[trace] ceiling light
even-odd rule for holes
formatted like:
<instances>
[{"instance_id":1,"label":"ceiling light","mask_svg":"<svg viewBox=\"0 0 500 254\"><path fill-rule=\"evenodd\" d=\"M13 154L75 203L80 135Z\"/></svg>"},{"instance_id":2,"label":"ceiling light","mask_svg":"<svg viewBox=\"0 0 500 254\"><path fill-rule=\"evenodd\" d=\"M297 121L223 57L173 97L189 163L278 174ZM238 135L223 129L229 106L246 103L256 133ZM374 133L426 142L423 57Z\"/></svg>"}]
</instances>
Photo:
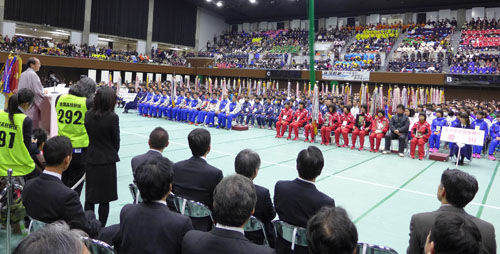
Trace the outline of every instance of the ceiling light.
<instances>
[{"instance_id":1,"label":"ceiling light","mask_svg":"<svg viewBox=\"0 0 500 254\"><path fill-rule=\"evenodd\" d=\"M255 4L256 2L256 0L248 0L251 2L249 3Z\"/></svg>"},{"instance_id":2,"label":"ceiling light","mask_svg":"<svg viewBox=\"0 0 500 254\"><path fill-rule=\"evenodd\" d=\"M212 2L212 0L205 0L208 2Z\"/></svg>"},{"instance_id":3,"label":"ceiling light","mask_svg":"<svg viewBox=\"0 0 500 254\"><path fill-rule=\"evenodd\" d=\"M215 4L219 7L222 7L223 3L220 1Z\"/></svg>"}]
</instances>

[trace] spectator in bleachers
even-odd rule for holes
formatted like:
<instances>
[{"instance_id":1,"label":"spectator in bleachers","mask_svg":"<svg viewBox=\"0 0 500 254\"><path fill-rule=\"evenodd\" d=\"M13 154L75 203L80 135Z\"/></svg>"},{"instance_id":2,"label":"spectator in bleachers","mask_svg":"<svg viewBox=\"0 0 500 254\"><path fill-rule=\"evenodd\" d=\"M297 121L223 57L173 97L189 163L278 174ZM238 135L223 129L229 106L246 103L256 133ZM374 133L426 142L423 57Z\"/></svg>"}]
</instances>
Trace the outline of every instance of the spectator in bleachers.
<instances>
[{"instance_id":1,"label":"spectator in bleachers","mask_svg":"<svg viewBox=\"0 0 500 254\"><path fill-rule=\"evenodd\" d=\"M481 243L489 253L496 253L495 229L492 224L468 214L464 209L474 198L478 190L478 182L474 177L467 173L457 169L451 170L447 169L442 174L440 183L438 187L437 198L441 202L441 206L438 210L431 212L417 214L413 215L410 224L410 235L409 246L407 252L409 254L419 254L423 253L427 237L432 228L438 216L447 213L452 213L463 217L472 221L479 229L481 233L482 239Z\"/></svg>"},{"instance_id":2,"label":"spectator in bleachers","mask_svg":"<svg viewBox=\"0 0 500 254\"><path fill-rule=\"evenodd\" d=\"M349 218L347 213L343 208L337 207L323 207L308 221L307 228L307 239L309 251L310 254L350 254L356 252L358 237L358 233L355 225Z\"/></svg>"},{"instance_id":3,"label":"spectator in bleachers","mask_svg":"<svg viewBox=\"0 0 500 254\"><path fill-rule=\"evenodd\" d=\"M268 237L269 246L274 247L275 234L273 226L271 222L276 217L276 212L273 205L269 191L267 188L255 184L257 198L257 202L255 206L255 211L253 215L262 222L264 223L267 239ZM236 173L247 177L253 181L257 176L261 161L259 154L249 149L244 149L238 153L235 159L235 169ZM245 236L254 243L260 244L264 244L264 235L259 231L254 232L245 232Z\"/></svg>"},{"instance_id":4,"label":"spectator in bleachers","mask_svg":"<svg viewBox=\"0 0 500 254\"><path fill-rule=\"evenodd\" d=\"M248 254L254 254L256 253L263 254L275 252L267 246L254 244L245 238L243 229L253 212L257 201L256 190L251 180L244 176L236 174L225 178L217 185L214 191L214 213L217 223L214 229L209 232L203 232L195 230L190 231L186 234L182 243L182 254L197 254L201 253L208 254L231 254L235 253Z\"/></svg>"}]
</instances>

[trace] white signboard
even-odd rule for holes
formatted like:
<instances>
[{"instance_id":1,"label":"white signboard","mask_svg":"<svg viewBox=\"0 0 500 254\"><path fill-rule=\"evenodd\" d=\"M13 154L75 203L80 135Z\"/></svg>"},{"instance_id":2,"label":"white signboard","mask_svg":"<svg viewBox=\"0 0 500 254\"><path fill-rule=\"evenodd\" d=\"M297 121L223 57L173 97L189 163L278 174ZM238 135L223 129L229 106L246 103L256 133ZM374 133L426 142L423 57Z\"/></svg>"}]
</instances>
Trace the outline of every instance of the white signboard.
<instances>
[{"instance_id":1,"label":"white signboard","mask_svg":"<svg viewBox=\"0 0 500 254\"><path fill-rule=\"evenodd\" d=\"M125 72L125 82L129 83L132 82L132 72Z\"/></svg>"},{"instance_id":2,"label":"white signboard","mask_svg":"<svg viewBox=\"0 0 500 254\"><path fill-rule=\"evenodd\" d=\"M139 82L142 82L144 80L143 77L143 73L141 72L136 72L136 74L138 77Z\"/></svg>"},{"instance_id":3,"label":"white signboard","mask_svg":"<svg viewBox=\"0 0 500 254\"><path fill-rule=\"evenodd\" d=\"M159 73L155 74L155 80L159 83L161 83L162 79L161 81L161 74L157 74Z\"/></svg>"},{"instance_id":4,"label":"white signboard","mask_svg":"<svg viewBox=\"0 0 500 254\"><path fill-rule=\"evenodd\" d=\"M153 73L147 73L147 77L150 83L154 81L153 77Z\"/></svg>"},{"instance_id":5,"label":"white signboard","mask_svg":"<svg viewBox=\"0 0 500 254\"><path fill-rule=\"evenodd\" d=\"M96 81L96 70L90 69L88 70L88 74L87 76L95 81Z\"/></svg>"},{"instance_id":6,"label":"white signboard","mask_svg":"<svg viewBox=\"0 0 500 254\"><path fill-rule=\"evenodd\" d=\"M484 142L484 136L485 132L483 130L479 130L459 128L447 127L443 127L441 135L441 140L449 142L466 144L470 145L479 146L483 146Z\"/></svg>"},{"instance_id":7,"label":"white signboard","mask_svg":"<svg viewBox=\"0 0 500 254\"><path fill-rule=\"evenodd\" d=\"M121 72L119 71L113 71L113 77L112 75L113 81L113 83L119 83L119 79L121 78ZM123 81L122 82L123 84Z\"/></svg>"},{"instance_id":8,"label":"white signboard","mask_svg":"<svg viewBox=\"0 0 500 254\"><path fill-rule=\"evenodd\" d=\"M322 79L327 80L351 81L369 81L370 77L370 72L360 71L322 71Z\"/></svg>"},{"instance_id":9,"label":"white signboard","mask_svg":"<svg viewBox=\"0 0 500 254\"><path fill-rule=\"evenodd\" d=\"M107 71L103 70L102 72L101 70L101 82L105 82L107 84L109 81L109 71Z\"/></svg>"},{"instance_id":10,"label":"white signboard","mask_svg":"<svg viewBox=\"0 0 500 254\"><path fill-rule=\"evenodd\" d=\"M129 102L134 101L135 98L137 94L135 93L125 93L127 94L123 94L123 97L121 93L120 95L120 98L123 98L124 103L125 102Z\"/></svg>"}]
</instances>

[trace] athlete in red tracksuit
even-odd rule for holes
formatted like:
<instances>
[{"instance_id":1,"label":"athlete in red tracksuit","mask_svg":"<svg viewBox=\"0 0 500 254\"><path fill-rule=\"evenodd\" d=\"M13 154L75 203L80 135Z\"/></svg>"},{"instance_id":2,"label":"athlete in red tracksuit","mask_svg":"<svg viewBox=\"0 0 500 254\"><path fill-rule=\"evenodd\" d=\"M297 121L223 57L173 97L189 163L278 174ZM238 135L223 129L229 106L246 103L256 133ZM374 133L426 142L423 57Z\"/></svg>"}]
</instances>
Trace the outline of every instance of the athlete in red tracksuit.
<instances>
[{"instance_id":1,"label":"athlete in red tracksuit","mask_svg":"<svg viewBox=\"0 0 500 254\"><path fill-rule=\"evenodd\" d=\"M315 142L315 138L314 127L312 123L312 115L311 111L308 115L308 119L307 123L304 128L304 134L306 138L304 141L305 142L309 142L309 132L311 137L310 143L314 143ZM323 118L321 112L318 112L318 116L317 129L320 129L323 124Z\"/></svg>"},{"instance_id":2,"label":"athlete in red tracksuit","mask_svg":"<svg viewBox=\"0 0 500 254\"><path fill-rule=\"evenodd\" d=\"M343 114L341 114L339 122L339 126L335 131L335 141L337 146L340 147L340 134L342 134L344 141L344 145L341 146L344 147L348 147L349 140L348 139L348 134L352 131L355 121L354 117L353 116L350 112L350 107L348 106L344 106L343 109Z\"/></svg>"},{"instance_id":3,"label":"athlete in red tracksuit","mask_svg":"<svg viewBox=\"0 0 500 254\"><path fill-rule=\"evenodd\" d=\"M419 113L419 121L414 124L411 131L411 136L412 138L410 144L410 155L412 159L415 159L415 154L416 146L418 145L419 160L422 160L425 154L424 147L428 140L432 132L430 125L426 120L426 113Z\"/></svg>"},{"instance_id":4,"label":"athlete in red tracksuit","mask_svg":"<svg viewBox=\"0 0 500 254\"><path fill-rule=\"evenodd\" d=\"M383 110L379 110L376 117L372 120L371 129L371 133L369 137L370 141L370 152L378 152L380 147L381 139L384 138L389 128L389 122L387 118L385 116L385 111ZM376 145L374 148L375 140L376 138Z\"/></svg>"},{"instance_id":5,"label":"athlete in red tracksuit","mask_svg":"<svg viewBox=\"0 0 500 254\"><path fill-rule=\"evenodd\" d=\"M363 150L364 143L365 137L369 132L371 123L372 121L372 117L368 112L367 114L368 109L367 105L363 104L362 106L361 104L360 112L356 117L354 128L352 132L352 145L351 149L355 149L356 140L358 135L359 135L360 139L360 144L359 151Z\"/></svg>"},{"instance_id":6,"label":"athlete in red tracksuit","mask_svg":"<svg viewBox=\"0 0 500 254\"><path fill-rule=\"evenodd\" d=\"M299 104L299 107L294 114L293 118L294 120L290 123L289 128L289 134L287 140L291 139L291 133L293 129L295 136L294 141L295 141L299 139L299 128L303 127L307 122L308 116L308 111L305 107L305 103L301 101Z\"/></svg>"},{"instance_id":7,"label":"athlete in red tracksuit","mask_svg":"<svg viewBox=\"0 0 500 254\"><path fill-rule=\"evenodd\" d=\"M276 124L276 129L277 133L276 138L280 138L283 137L288 125L289 125L293 118L293 111L290 107L290 103L288 101L285 105L285 108L282 109L277 119Z\"/></svg>"},{"instance_id":8,"label":"athlete in red tracksuit","mask_svg":"<svg viewBox=\"0 0 500 254\"><path fill-rule=\"evenodd\" d=\"M330 139L330 135L331 131L336 129L338 125L339 120L339 116L334 105L329 105L328 107L328 111L325 115L323 120L323 126L321 129L321 134L322 140L321 145L329 145L331 140Z\"/></svg>"}]
</instances>

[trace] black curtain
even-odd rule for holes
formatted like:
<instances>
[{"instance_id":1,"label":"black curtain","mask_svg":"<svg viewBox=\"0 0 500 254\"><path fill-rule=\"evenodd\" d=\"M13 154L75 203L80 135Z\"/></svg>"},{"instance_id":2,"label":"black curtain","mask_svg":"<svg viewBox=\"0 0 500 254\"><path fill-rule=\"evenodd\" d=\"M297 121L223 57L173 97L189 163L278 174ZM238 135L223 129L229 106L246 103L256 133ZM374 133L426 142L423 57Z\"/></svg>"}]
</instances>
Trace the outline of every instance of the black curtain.
<instances>
[{"instance_id":1,"label":"black curtain","mask_svg":"<svg viewBox=\"0 0 500 254\"><path fill-rule=\"evenodd\" d=\"M51 26L79 30L83 30L85 4L85 0L5 0L5 9L4 16L6 20L10 20Z\"/></svg>"},{"instance_id":2,"label":"black curtain","mask_svg":"<svg viewBox=\"0 0 500 254\"><path fill-rule=\"evenodd\" d=\"M149 2L148 0L92 0L91 20L91 24L90 28L91 32L105 34L141 39L145 40L147 33L148 8Z\"/></svg>"},{"instance_id":3,"label":"black curtain","mask_svg":"<svg viewBox=\"0 0 500 254\"><path fill-rule=\"evenodd\" d=\"M197 16L197 8L195 5L179 0L155 0L154 5L153 30L153 35L152 40L154 41L174 44L194 47L195 45L196 22Z\"/></svg>"}]
</instances>

